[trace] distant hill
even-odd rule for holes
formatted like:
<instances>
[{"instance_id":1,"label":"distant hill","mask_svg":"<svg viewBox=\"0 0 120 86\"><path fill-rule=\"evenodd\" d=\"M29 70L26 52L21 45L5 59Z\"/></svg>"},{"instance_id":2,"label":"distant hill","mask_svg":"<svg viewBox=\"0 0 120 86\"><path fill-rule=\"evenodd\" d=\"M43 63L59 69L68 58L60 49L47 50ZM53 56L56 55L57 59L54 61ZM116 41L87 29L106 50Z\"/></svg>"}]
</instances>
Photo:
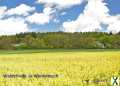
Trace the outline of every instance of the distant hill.
<instances>
[{"instance_id":1,"label":"distant hill","mask_svg":"<svg viewBox=\"0 0 120 86\"><path fill-rule=\"evenodd\" d=\"M6 50L13 49L40 49L51 48L49 49L54 48L61 48L65 49L63 48L70 49L119 49L120 47L120 33L116 34L109 33L97 32L84 32L86 33L79 32L71 33L59 32L55 32L39 33L32 32L30 33L22 33L10 36L0 36L0 47L1 51L2 49Z\"/></svg>"}]
</instances>

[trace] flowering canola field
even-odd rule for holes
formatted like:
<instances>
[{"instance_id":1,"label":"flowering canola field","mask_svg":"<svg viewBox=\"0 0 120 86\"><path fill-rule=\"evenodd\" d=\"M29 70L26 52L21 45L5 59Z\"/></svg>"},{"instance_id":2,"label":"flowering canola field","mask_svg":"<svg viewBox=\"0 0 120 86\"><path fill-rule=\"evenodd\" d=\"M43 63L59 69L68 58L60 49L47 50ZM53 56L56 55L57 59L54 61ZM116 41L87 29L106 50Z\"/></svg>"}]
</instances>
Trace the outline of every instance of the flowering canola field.
<instances>
[{"instance_id":1,"label":"flowering canola field","mask_svg":"<svg viewBox=\"0 0 120 86\"><path fill-rule=\"evenodd\" d=\"M10 53L0 54L0 86L111 86L111 77L116 76L116 77L120 77L120 51L95 51L90 52L84 51L74 51L73 49L73 52L71 51L66 52L62 51L56 52L39 52L33 53L35 52L25 53Z\"/></svg>"}]
</instances>

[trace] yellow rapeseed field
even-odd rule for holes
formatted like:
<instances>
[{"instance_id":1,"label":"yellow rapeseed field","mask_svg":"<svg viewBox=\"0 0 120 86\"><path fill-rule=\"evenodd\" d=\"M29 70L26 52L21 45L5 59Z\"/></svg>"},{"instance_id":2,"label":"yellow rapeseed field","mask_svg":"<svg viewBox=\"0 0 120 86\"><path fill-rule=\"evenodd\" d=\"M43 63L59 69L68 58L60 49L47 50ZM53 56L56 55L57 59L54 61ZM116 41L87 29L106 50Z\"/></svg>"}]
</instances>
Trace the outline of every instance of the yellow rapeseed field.
<instances>
[{"instance_id":1,"label":"yellow rapeseed field","mask_svg":"<svg viewBox=\"0 0 120 86\"><path fill-rule=\"evenodd\" d=\"M111 86L111 82L110 81L112 76L120 77L120 51L105 51L103 52L99 51L95 52L76 51L74 52L70 51L66 52L62 52L58 51L60 52L49 52L25 53L1 54L0 55L0 86Z\"/></svg>"}]
</instances>

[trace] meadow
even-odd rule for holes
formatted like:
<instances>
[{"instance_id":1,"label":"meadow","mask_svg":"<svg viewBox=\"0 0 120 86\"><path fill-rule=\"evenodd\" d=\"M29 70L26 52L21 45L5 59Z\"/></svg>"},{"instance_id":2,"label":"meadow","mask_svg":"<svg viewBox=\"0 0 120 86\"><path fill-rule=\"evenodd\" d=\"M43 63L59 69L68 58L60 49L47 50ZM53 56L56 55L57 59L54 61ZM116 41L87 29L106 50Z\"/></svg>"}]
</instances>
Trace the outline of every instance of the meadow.
<instances>
[{"instance_id":1,"label":"meadow","mask_svg":"<svg viewBox=\"0 0 120 86\"><path fill-rule=\"evenodd\" d=\"M79 50L74 49L68 50L60 49L62 50L50 49L46 49L42 50L29 50L9 51L0 51L0 86L111 86L111 82L110 81L112 76L115 76L120 77L120 50ZM6 78L5 76L6 74ZM23 78L22 76L23 74Z\"/></svg>"}]
</instances>

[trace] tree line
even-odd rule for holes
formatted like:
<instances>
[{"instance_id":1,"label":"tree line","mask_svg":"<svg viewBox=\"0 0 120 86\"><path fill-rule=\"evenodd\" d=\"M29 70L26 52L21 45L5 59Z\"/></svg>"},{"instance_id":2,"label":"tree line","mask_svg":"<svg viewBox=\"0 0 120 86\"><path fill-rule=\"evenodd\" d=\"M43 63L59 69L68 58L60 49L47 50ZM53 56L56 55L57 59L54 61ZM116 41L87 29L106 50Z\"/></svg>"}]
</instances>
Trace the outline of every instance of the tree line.
<instances>
[{"instance_id":1,"label":"tree line","mask_svg":"<svg viewBox=\"0 0 120 86\"><path fill-rule=\"evenodd\" d=\"M8 36L0 36L0 47L1 51L3 49L7 50L12 49L37 49L58 48L75 49L119 49L120 47L120 33L116 34L109 33L97 32L83 32L85 33L79 32L72 33L58 32L49 32L43 33L32 32L28 33L22 33L14 35Z\"/></svg>"}]
</instances>

